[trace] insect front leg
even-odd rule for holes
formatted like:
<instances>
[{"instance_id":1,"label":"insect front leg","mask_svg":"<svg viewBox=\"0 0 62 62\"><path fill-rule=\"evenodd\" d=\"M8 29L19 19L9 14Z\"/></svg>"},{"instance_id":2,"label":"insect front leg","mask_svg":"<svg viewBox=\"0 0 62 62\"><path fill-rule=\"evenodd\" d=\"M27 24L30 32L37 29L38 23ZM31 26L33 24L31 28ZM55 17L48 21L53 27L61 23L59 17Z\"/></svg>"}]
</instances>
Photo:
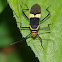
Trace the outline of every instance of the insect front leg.
<instances>
[{"instance_id":1,"label":"insect front leg","mask_svg":"<svg viewBox=\"0 0 62 62\"><path fill-rule=\"evenodd\" d=\"M41 23L43 23L46 18L50 15L50 11L48 10L49 6L48 6L46 10L48 12L47 16L43 18L40 22Z\"/></svg>"},{"instance_id":2,"label":"insect front leg","mask_svg":"<svg viewBox=\"0 0 62 62\"><path fill-rule=\"evenodd\" d=\"M27 5L25 4L27 8L28 9L23 9L22 12L25 17L29 20L28 16L26 15L24 11L28 11L29 9Z\"/></svg>"}]
</instances>

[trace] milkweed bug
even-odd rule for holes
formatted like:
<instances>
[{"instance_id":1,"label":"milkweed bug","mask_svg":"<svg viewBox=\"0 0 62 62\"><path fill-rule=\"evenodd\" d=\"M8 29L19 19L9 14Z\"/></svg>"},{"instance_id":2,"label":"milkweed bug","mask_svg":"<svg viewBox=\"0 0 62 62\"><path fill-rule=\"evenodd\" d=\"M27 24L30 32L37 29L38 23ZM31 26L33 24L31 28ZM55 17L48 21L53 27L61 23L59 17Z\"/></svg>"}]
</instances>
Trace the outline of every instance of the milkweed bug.
<instances>
[{"instance_id":1,"label":"milkweed bug","mask_svg":"<svg viewBox=\"0 0 62 62\"><path fill-rule=\"evenodd\" d=\"M31 17L29 18L28 18L24 11L25 10L30 10L28 9L23 9L22 12L25 17L29 20L29 27L19 27L22 29L26 28L30 28L31 32L31 33L26 36L25 39L30 35L30 34L34 37L38 36L41 41L41 45L43 49L42 40L42 39L37 32L39 29L39 28L42 29L50 29L49 25L51 24L48 24L48 27L40 27L40 25L43 21L44 22L45 19L50 15L50 11L47 9L50 7L47 7L46 11L48 12L47 16L40 21L41 13L41 8L38 4L34 4L31 8L29 16ZM51 32L47 32L45 33L49 33ZM17 43L16 41L15 43ZM26 6L27 6L27 5L26 4Z\"/></svg>"}]
</instances>

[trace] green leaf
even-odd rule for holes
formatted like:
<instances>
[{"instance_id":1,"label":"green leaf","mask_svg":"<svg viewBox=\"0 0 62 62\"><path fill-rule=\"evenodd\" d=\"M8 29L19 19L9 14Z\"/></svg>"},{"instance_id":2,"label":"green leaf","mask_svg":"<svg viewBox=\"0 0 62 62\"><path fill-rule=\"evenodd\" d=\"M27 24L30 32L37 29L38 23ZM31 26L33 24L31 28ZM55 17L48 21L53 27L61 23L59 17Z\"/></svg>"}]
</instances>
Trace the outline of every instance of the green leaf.
<instances>
[{"instance_id":1,"label":"green leaf","mask_svg":"<svg viewBox=\"0 0 62 62\"><path fill-rule=\"evenodd\" d=\"M26 39L27 45L31 47L31 48L35 54L35 55L39 60L41 62L62 62L62 58L61 60L62 56L62 52L61 54L62 50L62 47L61 49L62 43L61 44L62 38L61 40L62 32L62 26L61 28L62 24L62 15L61 17L62 11L62 1L58 0L60 1L56 0L33 0L35 1L31 0L7 0L10 6L13 11L13 14L16 19L17 25L17 26L20 30L20 32L21 32L23 37L25 37L32 31L30 29L26 30L22 30L20 29L20 25L23 27L28 27L29 26L29 22L28 21L24 16L22 13L22 8L23 8L24 9L28 8L25 6L26 3L29 9L35 4L39 4L41 8L41 19L43 19L48 13L46 10L46 9L50 4L51 6L49 8L50 13L51 11L51 16L43 23L39 25L42 27L47 27L48 24L52 24L50 27L50 32L52 33L48 34L47 33L45 34L41 34L39 33L47 32L44 30L40 30L39 28L38 33L39 35L40 34L40 37L43 39L46 39L44 40L42 42L44 49L42 48L41 43L41 42L37 36L35 39L31 36L29 37L31 38ZM25 12L28 17L29 17L30 10ZM49 40L45 40L47 39L51 39ZM21 9L21 5L22 7Z\"/></svg>"},{"instance_id":2,"label":"green leaf","mask_svg":"<svg viewBox=\"0 0 62 62\"><path fill-rule=\"evenodd\" d=\"M7 0L0 0L0 12L1 14L7 5Z\"/></svg>"}]
</instances>

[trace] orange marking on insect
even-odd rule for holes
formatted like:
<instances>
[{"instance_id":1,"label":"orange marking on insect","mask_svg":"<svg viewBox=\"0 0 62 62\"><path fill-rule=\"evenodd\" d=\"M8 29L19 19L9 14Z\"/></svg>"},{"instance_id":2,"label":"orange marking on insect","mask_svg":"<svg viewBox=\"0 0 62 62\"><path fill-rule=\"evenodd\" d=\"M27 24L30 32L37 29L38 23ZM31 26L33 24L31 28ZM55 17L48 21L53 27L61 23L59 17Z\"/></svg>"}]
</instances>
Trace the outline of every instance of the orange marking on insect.
<instances>
[{"instance_id":1,"label":"orange marking on insect","mask_svg":"<svg viewBox=\"0 0 62 62\"><path fill-rule=\"evenodd\" d=\"M31 34L34 38L37 34L36 32L32 32Z\"/></svg>"}]
</instances>

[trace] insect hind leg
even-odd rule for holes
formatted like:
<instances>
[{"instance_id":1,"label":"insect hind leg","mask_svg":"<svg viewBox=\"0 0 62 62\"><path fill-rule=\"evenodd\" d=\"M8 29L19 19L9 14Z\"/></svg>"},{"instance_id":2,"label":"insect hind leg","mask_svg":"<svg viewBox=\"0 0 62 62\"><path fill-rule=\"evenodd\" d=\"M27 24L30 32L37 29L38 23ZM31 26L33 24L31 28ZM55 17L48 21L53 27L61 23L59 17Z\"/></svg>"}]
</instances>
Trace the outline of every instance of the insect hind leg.
<instances>
[{"instance_id":1,"label":"insect hind leg","mask_svg":"<svg viewBox=\"0 0 62 62\"><path fill-rule=\"evenodd\" d=\"M37 35L41 41L41 45L44 50L44 48L42 44L42 39L37 33Z\"/></svg>"},{"instance_id":2,"label":"insect hind leg","mask_svg":"<svg viewBox=\"0 0 62 62\"><path fill-rule=\"evenodd\" d=\"M25 38L24 36L25 39L23 40L12 43L9 45L14 45L21 42L25 40L26 38L27 40L27 37L32 33L29 33Z\"/></svg>"}]
</instances>

